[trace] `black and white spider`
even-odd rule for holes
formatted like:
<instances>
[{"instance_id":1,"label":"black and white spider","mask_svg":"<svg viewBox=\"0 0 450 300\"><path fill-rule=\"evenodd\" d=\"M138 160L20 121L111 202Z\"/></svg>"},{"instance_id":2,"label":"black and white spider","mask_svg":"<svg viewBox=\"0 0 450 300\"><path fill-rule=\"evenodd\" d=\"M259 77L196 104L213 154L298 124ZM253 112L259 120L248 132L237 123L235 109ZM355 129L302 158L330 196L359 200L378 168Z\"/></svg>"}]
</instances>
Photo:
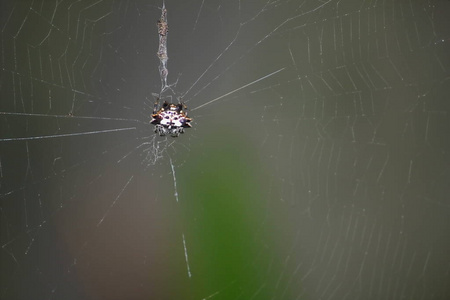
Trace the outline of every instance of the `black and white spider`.
<instances>
[{"instance_id":1,"label":"black and white spider","mask_svg":"<svg viewBox=\"0 0 450 300\"><path fill-rule=\"evenodd\" d=\"M181 103L175 104L164 101L161 108L158 111L159 99L157 99L153 110L152 119L150 123L155 125L155 132L161 136L170 135L173 137L178 137L180 133L184 133L184 128L193 127L190 123L192 119L188 117L186 111L185 112L186 106Z\"/></svg>"}]
</instances>

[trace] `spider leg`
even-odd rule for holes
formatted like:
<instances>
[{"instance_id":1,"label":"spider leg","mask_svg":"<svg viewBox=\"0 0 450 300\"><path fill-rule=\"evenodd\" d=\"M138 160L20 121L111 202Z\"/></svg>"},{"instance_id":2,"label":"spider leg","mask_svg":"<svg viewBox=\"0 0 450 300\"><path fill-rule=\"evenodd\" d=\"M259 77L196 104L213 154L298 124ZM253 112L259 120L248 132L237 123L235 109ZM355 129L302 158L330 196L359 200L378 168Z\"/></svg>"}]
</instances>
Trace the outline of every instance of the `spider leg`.
<instances>
[{"instance_id":1,"label":"spider leg","mask_svg":"<svg viewBox=\"0 0 450 300\"><path fill-rule=\"evenodd\" d=\"M160 101L160 95L156 93L152 93L152 95L155 100L154 106L153 109L153 114L156 114L157 113L159 109L158 109Z\"/></svg>"},{"instance_id":2,"label":"spider leg","mask_svg":"<svg viewBox=\"0 0 450 300\"><path fill-rule=\"evenodd\" d=\"M164 128L165 127L159 124L158 123L155 127L154 132L158 134L160 136L165 136L166 134L166 129Z\"/></svg>"},{"instance_id":3,"label":"spider leg","mask_svg":"<svg viewBox=\"0 0 450 300\"><path fill-rule=\"evenodd\" d=\"M154 114L156 114L158 110L159 100L159 98L156 98L156 100L154 104L153 113Z\"/></svg>"}]
</instances>

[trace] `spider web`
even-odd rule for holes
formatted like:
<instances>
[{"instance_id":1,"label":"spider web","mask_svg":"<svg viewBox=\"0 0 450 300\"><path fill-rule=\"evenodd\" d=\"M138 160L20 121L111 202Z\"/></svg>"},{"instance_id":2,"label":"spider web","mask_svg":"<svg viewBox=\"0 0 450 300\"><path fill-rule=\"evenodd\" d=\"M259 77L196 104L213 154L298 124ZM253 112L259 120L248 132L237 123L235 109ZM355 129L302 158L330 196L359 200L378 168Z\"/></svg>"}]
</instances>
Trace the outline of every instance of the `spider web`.
<instances>
[{"instance_id":1,"label":"spider web","mask_svg":"<svg viewBox=\"0 0 450 300\"><path fill-rule=\"evenodd\" d=\"M151 94L160 92L157 21L161 14L161 1L1 1L0 197L1 209L1 299L448 299L450 295L450 240L450 205L449 76L449 1L354 1L350 0L258 1L167 1L168 19L169 85L163 99L185 102L194 125L178 138L156 136L149 123L155 100Z\"/></svg>"}]
</instances>

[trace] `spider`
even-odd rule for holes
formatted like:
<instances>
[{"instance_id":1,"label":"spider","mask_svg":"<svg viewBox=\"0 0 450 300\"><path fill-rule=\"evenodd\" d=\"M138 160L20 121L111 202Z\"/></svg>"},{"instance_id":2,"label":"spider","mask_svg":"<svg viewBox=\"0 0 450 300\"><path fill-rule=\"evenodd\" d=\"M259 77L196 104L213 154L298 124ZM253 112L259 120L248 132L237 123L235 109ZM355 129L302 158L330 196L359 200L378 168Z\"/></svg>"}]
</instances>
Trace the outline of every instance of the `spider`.
<instances>
[{"instance_id":1,"label":"spider","mask_svg":"<svg viewBox=\"0 0 450 300\"><path fill-rule=\"evenodd\" d=\"M180 133L184 133L184 128L192 127L193 126L189 123L193 120L191 118L187 117L187 113L183 110L187 108L182 102L177 104L169 103L166 100L162 105L162 107L158 110L159 99L156 100L154 107L152 117L150 123L155 125L155 133L157 133L161 136L170 135L173 137L178 137Z\"/></svg>"}]
</instances>

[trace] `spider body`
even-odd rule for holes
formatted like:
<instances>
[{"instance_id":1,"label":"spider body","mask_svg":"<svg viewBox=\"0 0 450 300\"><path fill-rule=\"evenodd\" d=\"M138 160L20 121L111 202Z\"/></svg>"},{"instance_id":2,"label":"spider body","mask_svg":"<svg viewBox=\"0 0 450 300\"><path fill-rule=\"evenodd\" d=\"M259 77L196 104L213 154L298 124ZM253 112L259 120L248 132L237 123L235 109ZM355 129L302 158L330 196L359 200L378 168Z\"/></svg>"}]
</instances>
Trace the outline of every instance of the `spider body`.
<instances>
[{"instance_id":1,"label":"spider body","mask_svg":"<svg viewBox=\"0 0 450 300\"><path fill-rule=\"evenodd\" d=\"M177 137L180 133L184 133L184 128L192 127L193 126L189 123L193 120L191 118L187 117L187 113L183 110L187 107L181 103L175 104L165 101L162 106L158 111L158 100L155 104L152 116L150 123L155 125L155 132L161 136L170 135L173 137Z\"/></svg>"}]
</instances>

